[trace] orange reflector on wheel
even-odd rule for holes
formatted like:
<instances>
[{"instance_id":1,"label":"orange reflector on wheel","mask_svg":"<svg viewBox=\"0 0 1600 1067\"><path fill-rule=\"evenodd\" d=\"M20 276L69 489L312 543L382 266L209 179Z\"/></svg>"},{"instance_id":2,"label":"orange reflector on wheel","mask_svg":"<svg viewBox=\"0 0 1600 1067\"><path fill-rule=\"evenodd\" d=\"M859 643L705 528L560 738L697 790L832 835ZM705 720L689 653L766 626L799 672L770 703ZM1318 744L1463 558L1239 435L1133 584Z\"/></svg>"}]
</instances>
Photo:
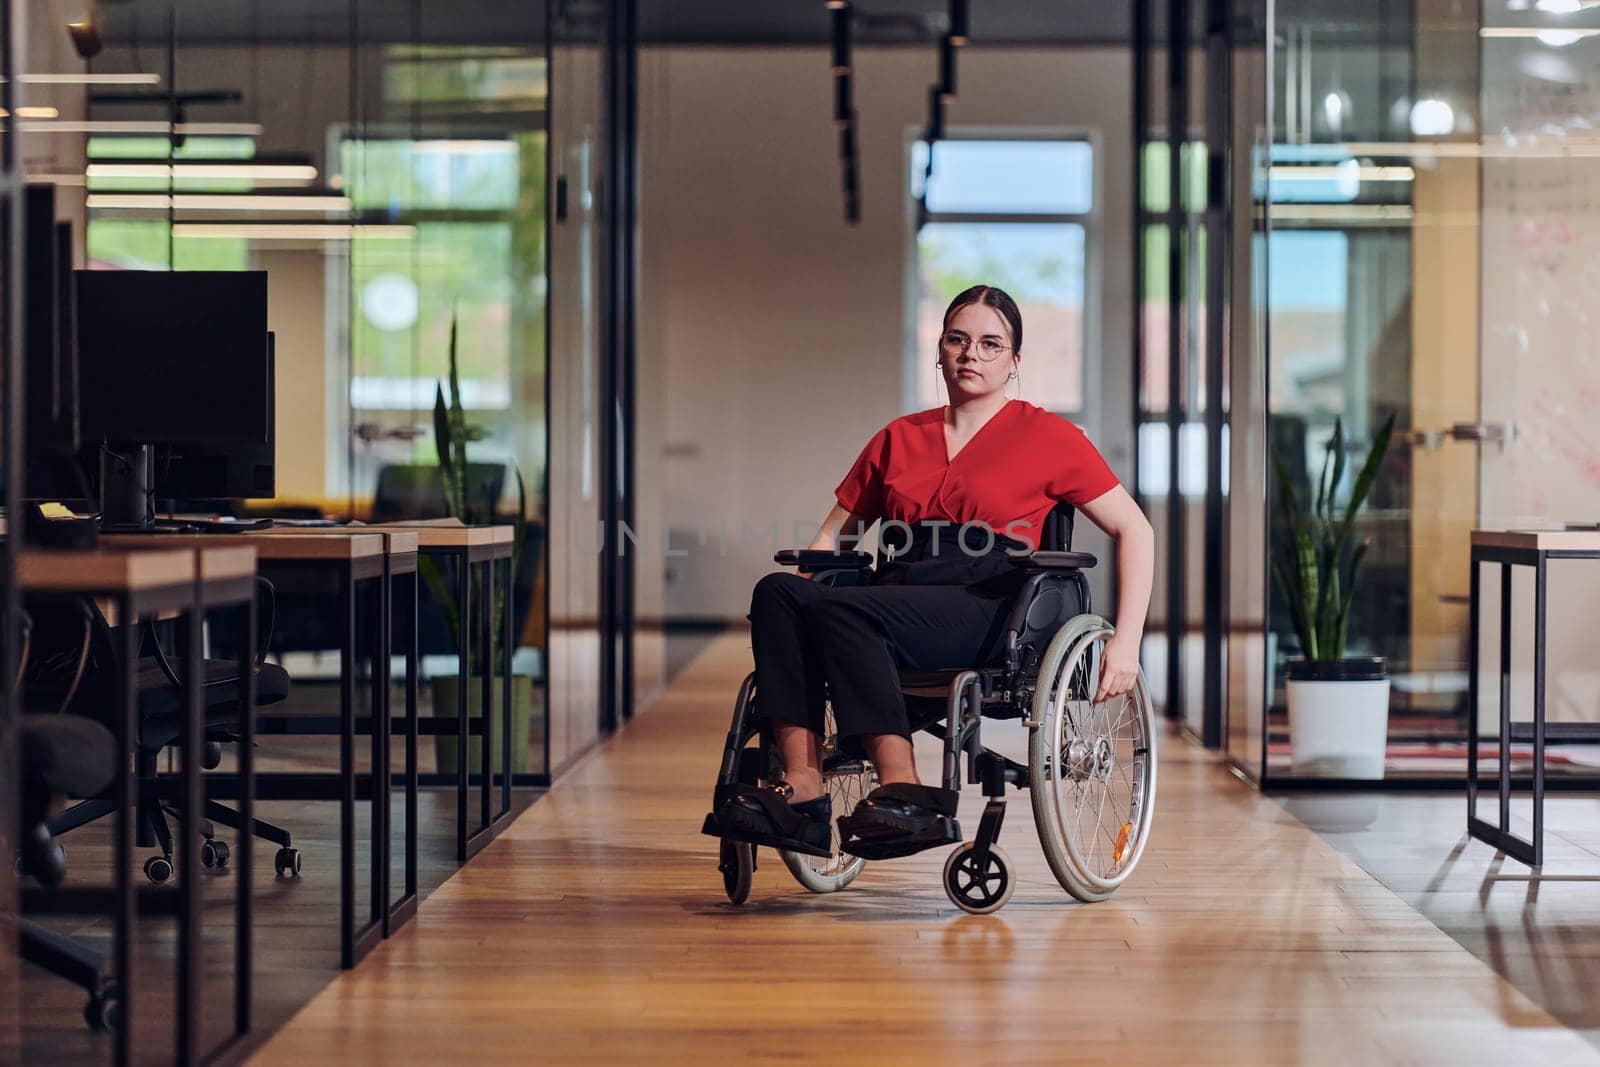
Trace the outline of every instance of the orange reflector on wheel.
<instances>
[{"instance_id":1,"label":"orange reflector on wheel","mask_svg":"<svg viewBox=\"0 0 1600 1067\"><path fill-rule=\"evenodd\" d=\"M1119 862L1122 857L1128 843L1130 830L1130 824L1124 823L1116 840L1114 850L1114 862Z\"/></svg>"}]
</instances>

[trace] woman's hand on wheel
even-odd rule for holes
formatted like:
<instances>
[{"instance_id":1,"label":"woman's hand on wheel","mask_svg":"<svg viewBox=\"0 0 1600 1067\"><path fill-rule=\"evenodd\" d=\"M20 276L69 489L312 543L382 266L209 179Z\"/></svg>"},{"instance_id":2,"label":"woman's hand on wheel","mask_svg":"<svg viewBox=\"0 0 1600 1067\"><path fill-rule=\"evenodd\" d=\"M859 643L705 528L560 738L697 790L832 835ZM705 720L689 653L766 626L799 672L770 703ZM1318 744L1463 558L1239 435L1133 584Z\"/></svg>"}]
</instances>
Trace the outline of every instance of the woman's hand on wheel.
<instances>
[{"instance_id":1,"label":"woman's hand on wheel","mask_svg":"<svg viewBox=\"0 0 1600 1067\"><path fill-rule=\"evenodd\" d=\"M1135 635L1118 632L1106 642L1101 662L1100 683L1093 701L1097 703L1130 691L1135 685L1139 668L1139 640Z\"/></svg>"}]
</instances>

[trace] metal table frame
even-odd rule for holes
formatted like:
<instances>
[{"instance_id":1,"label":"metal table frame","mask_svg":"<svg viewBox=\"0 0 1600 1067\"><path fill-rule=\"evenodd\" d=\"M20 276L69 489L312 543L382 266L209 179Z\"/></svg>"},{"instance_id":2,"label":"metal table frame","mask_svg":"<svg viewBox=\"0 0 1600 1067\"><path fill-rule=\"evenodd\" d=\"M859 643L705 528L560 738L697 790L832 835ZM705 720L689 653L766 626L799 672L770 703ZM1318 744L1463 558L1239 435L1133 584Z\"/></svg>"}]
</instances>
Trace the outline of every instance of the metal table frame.
<instances>
[{"instance_id":1,"label":"metal table frame","mask_svg":"<svg viewBox=\"0 0 1600 1067\"><path fill-rule=\"evenodd\" d=\"M415 533L419 536L418 554L447 567L460 617L457 657L457 718L452 724L434 715L420 721L419 732L430 737L454 731L458 739L456 772L424 776L424 785L454 785L457 795L457 862L465 863L498 835L512 821L512 673L514 580L512 528L508 526L464 527L452 523L394 523L362 528L368 531L390 529ZM497 586L506 608L503 614L499 663L501 670L501 729L500 806L495 810L490 720L493 709L495 592L497 570L504 570ZM473 734L481 735L479 826L475 830L468 827L470 780L468 741ZM480 717L474 722L468 705L475 640L488 651L479 661ZM473 625L474 586L477 590L478 618Z\"/></svg>"},{"instance_id":2,"label":"metal table frame","mask_svg":"<svg viewBox=\"0 0 1600 1067\"><path fill-rule=\"evenodd\" d=\"M113 789L116 798L114 858L115 888L26 889L22 895L23 911L34 914L112 914L115 918L113 958L123 1022L113 1038L113 1061L120 1066L134 1062L133 1038L137 1007L133 930L139 914L176 915L178 929L174 1060L182 1065L231 1058L247 1040L251 1024L252 978L252 853L248 834L241 834L235 867L236 914L234 1023L230 1036L208 1054L200 1051L202 996L201 920L203 911L200 852L204 786L201 773L204 726L201 621L209 608L237 607L243 630L240 652L241 737L237 797L243 819L253 818L255 681L253 657L256 623L254 575L209 577L202 552L192 553L188 579L141 589L86 579L76 589L37 587L28 574L31 553L21 556L19 583L29 596L93 597L111 602L116 614L120 667L115 735L122 757ZM183 816L176 837L179 883L177 888L135 885L133 869L134 825L138 799L131 759L139 727L137 675L143 619L168 611L188 616L184 682L188 696L182 739L181 780Z\"/></svg>"},{"instance_id":3,"label":"metal table frame","mask_svg":"<svg viewBox=\"0 0 1600 1067\"><path fill-rule=\"evenodd\" d=\"M513 596L512 547L508 541L487 544L443 547L419 546L420 554L451 561L461 622L458 656L456 732L458 736L456 778L457 804L457 862L465 863L510 824L512 812L512 760L511 605ZM471 607L474 569L479 591L479 640L485 653L479 657L480 709L480 823L476 831L468 828L469 792L468 739L471 732L468 682L472 665L474 642ZM497 564L504 561L504 577L499 588L507 606L503 614L501 661L501 798L498 812L493 807L492 731L488 728L493 709L495 584Z\"/></svg>"},{"instance_id":4,"label":"metal table frame","mask_svg":"<svg viewBox=\"0 0 1600 1067\"><path fill-rule=\"evenodd\" d=\"M334 718L263 714L261 732L277 735L337 735L339 739L339 772L269 772L256 777L260 799L299 800L338 800L340 808L340 967L349 970L416 911L415 746L408 743L407 786L406 892L397 904L389 899L390 739L393 727L390 704L391 583L397 574L411 574L407 601L414 626L416 598L414 564L397 570L386 545L378 555L326 558L264 558L258 566L267 578L330 575L337 581L339 608L343 621L340 637L339 715ZM375 583L377 596L371 716L359 722L354 709L357 642L358 593L363 586ZM355 893L356 864L355 807L359 798L371 802L369 912L366 921L357 929ZM355 766L355 739L359 732L371 737L373 773L358 775ZM407 682L415 681L415 641L407 648ZM407 723L416 721L414 685L407 688Z\"/></svg>"},{"instance_id":5,"label":"metal table frame","mask_svg":"<svg viewBox=\"0 0 1600 1067\"><path fill-rule=\"evenodd\" d=\"M1547 740L1600 741L1600 727L1586 723L1546 723L1546 619L1549 561L1559 559L1600 559L1600 548L1545 547L1545 542L1560 544L1559 538L1546 538L1536 533L1486 536L1506 543L1480 543L1476 532L1470 553L1467 797L1467 827L1468 835L1535 869L1543 865L1544 805L1546 791L1545 748ZM1525 565L1534 569L1534 646L1532 744L1532 837L1527 840L1510 831L1510 806L1512 785L1510 746L1516 730L1511 721L1512 615L1512 567ZM1481 564L1500 565L1498 822L1492 822L1478 816L1478 752L1481 580Z\"/></svg>"},{"instance_id":6,"label":"metal table frame","mask_svg":"<svg viewBox=\"0 0 1600 1067\"><path fill-rule=\"evenodd\" d=\"M343 624L340 629L340 709L337 716L302 716L265 711L258 715L257 734L339 737L339 771L273 772L254 776L255 797L266 800L336 800L340 805L340 967L350 969L415 914L417 906L417 791L419 782L415 739L417 658L416 621L418 602L416 555L410 543L396 551L392 531L363 527L304 530L289 528L244 537L258 549L258 571L287 584L302 579L333 578ZM397 725L406 737L406 826L404 887L398 900L391 899L390 809L392 805L391 738ZM374 642L370 716L355 715L358 595L368 585L374 585ZM355 890L355 804L362 799L371 803L370 895L368 920L357 929ZM391 712L392 623L396 599L402 607L406 632L406 708L403 723L394 724ZM358 774L355 767L355 736L371 737L372 773ZM214 795L225 797L239 785L232 775L207 776ZM382 541L379 551L358 552L351 539L365 535ZM194 537L166 535L152 539L168 544L195 544ZM319 543L347 542L341 551L320 552ZM273 542L297 546L274 552ZM199 541L215 545L215 537L199 537Z\"/></svg>"}]
</instances>

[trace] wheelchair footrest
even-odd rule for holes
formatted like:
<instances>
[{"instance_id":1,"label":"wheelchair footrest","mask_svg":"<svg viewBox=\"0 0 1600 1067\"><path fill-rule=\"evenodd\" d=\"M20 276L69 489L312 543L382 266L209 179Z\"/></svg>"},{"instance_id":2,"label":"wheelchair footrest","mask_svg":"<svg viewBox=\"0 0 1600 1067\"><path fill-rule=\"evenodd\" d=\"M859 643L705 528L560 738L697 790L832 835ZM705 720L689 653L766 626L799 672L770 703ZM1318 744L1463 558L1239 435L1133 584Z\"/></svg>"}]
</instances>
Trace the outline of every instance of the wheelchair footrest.
<instances>
[{"instance_id":1,"label":"wheelchair footrest","mask_svg":"<svg viewBox=\"0 0 1600 1067\"><path fill-rule=\"evenodd\" d=\"M954 817L939 815L930 824L910 833L896 832L876 819L868 821L845 817L840 819L841 851L868 860L882 860L904 857L932 848L958 843L963 839L959 823Z\"/></svg>"},{"instance_id":2,"label":"wheelchair footrest","mask_svg":"<svg viewBox=\"0 0 1600 1067\"><path fill-rule=\"evenodd\" d=\"M727 840L748 843L753 845L780 848L784 851L795 852L825 858L830 858L834 854L830 849L795 839L787 841L780 845L774 844L769 835L726 824L718 820L715 813L708 813L703 822L701 834Z\"/></svg>"}]
</instances>

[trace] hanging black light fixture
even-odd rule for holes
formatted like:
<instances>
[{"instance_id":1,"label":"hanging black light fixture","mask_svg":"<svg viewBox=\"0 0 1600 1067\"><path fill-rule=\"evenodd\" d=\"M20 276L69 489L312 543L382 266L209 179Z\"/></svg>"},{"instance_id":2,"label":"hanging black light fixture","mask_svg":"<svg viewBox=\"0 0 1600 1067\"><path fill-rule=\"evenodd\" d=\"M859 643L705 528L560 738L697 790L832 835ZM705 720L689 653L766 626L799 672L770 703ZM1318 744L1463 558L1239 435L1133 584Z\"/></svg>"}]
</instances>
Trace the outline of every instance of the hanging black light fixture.
<instances>
[{"instance_id":1,"label":"hanging black light fixture","mask_svg":"<svg viewBox=\"0 0 1600 1067\"><path fill-rule=\"evenodd\" d=\"M968 0L951 0L949 16L949 38L956 47L966 46L969 39Z\"/></svg>"},{"instance_id":2,"label":"hanging black light fixture","mask_svg":"<svg viewBox=\"0 0 1600 1067\"><path fill-rule=\"evenodd\" d=\"M860 220L859 176L857 168L856 115L853 98L852 37L852 8L849 0L826 0L825 5L831 16L831 67L834 78L834 96L833 119L839 130L839 148L846 221L853 225Z\"/></svg>"},{"instance_id":3,"label":"hanging black light fixture","mask_svg":"<svg viewBox=\"0 0 1600 1067\"><path fill-rule=\"evenodd\" d=\"M835 74L835 93L834 122L842 128L852 123L854 115L852 85L852 74L848 73Z\"/></svg>"},{"instance_id":4,"label":"hanging black light fixture","mask_svg":"<svg viewBox=\"0 0 1600 1067\"><path fill-rule=\"evenodd\" d=\"M953 36L947 34L940 40L940 77L939 86L942 96L947 100L953 98L957 93L956 48Z\"/></svg>"},{"instance_id":5,"label":"hanging black light fixture","mask_svg":"<svg viewBox=\"0 0 1600 1067\"><path fill-rule=\"evenodd\" d=\"M831 17L832 69L835 74L848 73L851 68L850 43L850 29L851 11L848 3L842 0L837 3L829 2L829 8Z\"/></svg>"}]
</instances>

